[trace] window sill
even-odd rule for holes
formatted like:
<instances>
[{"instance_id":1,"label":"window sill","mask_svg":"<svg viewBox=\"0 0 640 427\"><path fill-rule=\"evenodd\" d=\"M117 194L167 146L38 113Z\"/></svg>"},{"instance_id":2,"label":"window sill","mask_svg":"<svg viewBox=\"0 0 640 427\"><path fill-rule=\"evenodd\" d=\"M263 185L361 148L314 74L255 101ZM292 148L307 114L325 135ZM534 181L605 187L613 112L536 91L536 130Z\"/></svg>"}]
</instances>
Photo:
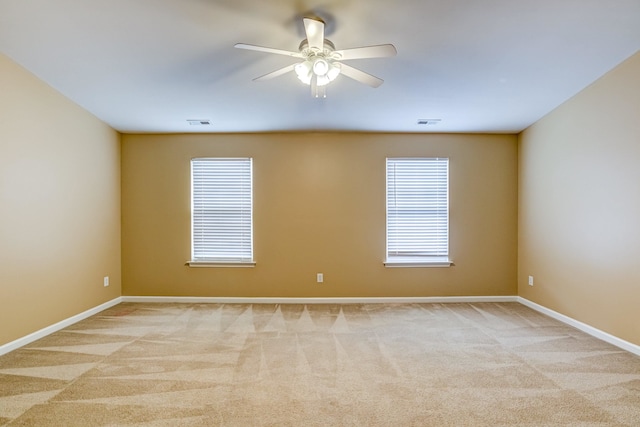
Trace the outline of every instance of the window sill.
<instances>
[{"instance_id":1,"label":"window sill","mask_svg":"<svg viewBox=\"0 0 640 427\"><path fill-rule=\"evenodd\" d=\"M384 261L384 266L393 268L397 267L412 268L447 268L453 266L453 261L446 258L420 259L411 259L403 258L388 260Z\"/></svg>"},{"instance_id":2,"label":"window sill","mask_svg":"<svg viewBox=\"0 0 640 427\"><path fill-rule=\"evenodd\" d=\"M187 261L186 265L190 267L203 268L236 267L245 268L250 268L255 267L256 263L253 261L244 261L240 262L224 261Z\"/></svg>"}]
</instances>

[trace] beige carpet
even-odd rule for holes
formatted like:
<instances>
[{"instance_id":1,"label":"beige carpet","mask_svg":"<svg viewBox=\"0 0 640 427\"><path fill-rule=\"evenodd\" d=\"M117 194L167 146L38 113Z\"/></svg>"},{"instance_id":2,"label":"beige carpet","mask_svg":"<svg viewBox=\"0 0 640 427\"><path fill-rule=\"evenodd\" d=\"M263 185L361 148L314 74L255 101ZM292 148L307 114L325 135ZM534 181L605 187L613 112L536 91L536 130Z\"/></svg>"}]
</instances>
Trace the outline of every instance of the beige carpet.
<instances>
[{"instance_id":1,"label":"beige carpet","mask_svg":"<svg viewBox=\"0 0 640 427\"><path fill-rule=\"evenodd\" d=\"M450 304L275 305L261 304L121 304L0 358L0 425L21 426L409 426L640 426L640 358L589 336L516 303Z\"/></svg>"}]
</instances>

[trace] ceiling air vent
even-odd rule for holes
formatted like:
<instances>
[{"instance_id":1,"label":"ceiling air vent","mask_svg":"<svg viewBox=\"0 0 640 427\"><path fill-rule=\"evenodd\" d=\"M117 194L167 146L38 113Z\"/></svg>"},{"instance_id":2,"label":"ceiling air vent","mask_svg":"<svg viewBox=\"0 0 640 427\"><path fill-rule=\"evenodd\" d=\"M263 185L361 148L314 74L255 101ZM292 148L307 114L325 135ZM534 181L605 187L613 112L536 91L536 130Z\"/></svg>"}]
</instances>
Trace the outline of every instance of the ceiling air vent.
<instances>
[{"instance_id":1,"label":"ceiling air vent","mask_svg":"<svg viewBox=\"0 0 640 427\"><path fill-rule=\"evenodd\" d=\"M418 119L417 124L420 125L436 125L440 123L441 121L441 119Z\"/></svg>"},{"instance_id":2,"label":"ceiling air vent","mask_svg":"<svg viewBox=\"0 0 640 427\"><path fill-rule=\"evenodd\" d=\"M206 126L211 125L211 124L210 120L206 119L188 119L187 121L190 125L199 126Z\"/></svg>"}]
</instances>

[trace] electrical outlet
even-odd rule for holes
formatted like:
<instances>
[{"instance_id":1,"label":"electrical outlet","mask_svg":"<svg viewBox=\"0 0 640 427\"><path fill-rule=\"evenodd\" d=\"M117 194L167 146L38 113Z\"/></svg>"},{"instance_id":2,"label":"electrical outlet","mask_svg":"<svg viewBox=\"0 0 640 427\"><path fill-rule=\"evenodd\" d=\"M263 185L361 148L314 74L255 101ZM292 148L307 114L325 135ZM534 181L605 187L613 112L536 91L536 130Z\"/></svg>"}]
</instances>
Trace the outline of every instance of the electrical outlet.
<instances>
[{"instance_id":1,"label":"electrical outlet","mask_svg":"<svg viewBox=\"0 0 640 427\"><path fill-rule=\"evenodd\" d=\"M528 276L528 284L529 286L533 286L534 284L534 280L533 276Z\"/></svg>"},{"instance_id":2,"label":"electrical outlet","mask_svg":"<svg viewBox=\"0 0 640 427\"><path fill-rule=\"evenodd\" d=\"M323 283L323 273L317 273L317 283Z\"/></svg>"},{"instance_id":3,"label":"electrical outlet","mask_svg":"<svg viewBox=\"0 0 640 427\"><path fill-rule=\"evenodd\" d=\"M103 279L103 283L104 287L108 287L109 285L109 276L105 276Z\"/></svg>"}]
</instances>

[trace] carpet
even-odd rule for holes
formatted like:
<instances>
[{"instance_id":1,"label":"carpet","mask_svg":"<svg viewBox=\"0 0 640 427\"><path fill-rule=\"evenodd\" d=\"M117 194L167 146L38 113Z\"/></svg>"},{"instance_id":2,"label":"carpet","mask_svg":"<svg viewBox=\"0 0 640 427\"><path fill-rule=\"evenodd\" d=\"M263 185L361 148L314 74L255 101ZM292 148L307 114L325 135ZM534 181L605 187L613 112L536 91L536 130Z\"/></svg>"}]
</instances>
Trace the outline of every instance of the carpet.
<instances>
[{"instance_id":1,"label":"carpet","mask_svg":"<svg viewBox=\"0 0 640 427\"><path fill-rule=\"evenodd\" d=\"M640 358L516 303L430 304L166 304L122 303L8 354L0 357L0 425L26 426L640 426Z\"/></svg>"}]
</instances>

